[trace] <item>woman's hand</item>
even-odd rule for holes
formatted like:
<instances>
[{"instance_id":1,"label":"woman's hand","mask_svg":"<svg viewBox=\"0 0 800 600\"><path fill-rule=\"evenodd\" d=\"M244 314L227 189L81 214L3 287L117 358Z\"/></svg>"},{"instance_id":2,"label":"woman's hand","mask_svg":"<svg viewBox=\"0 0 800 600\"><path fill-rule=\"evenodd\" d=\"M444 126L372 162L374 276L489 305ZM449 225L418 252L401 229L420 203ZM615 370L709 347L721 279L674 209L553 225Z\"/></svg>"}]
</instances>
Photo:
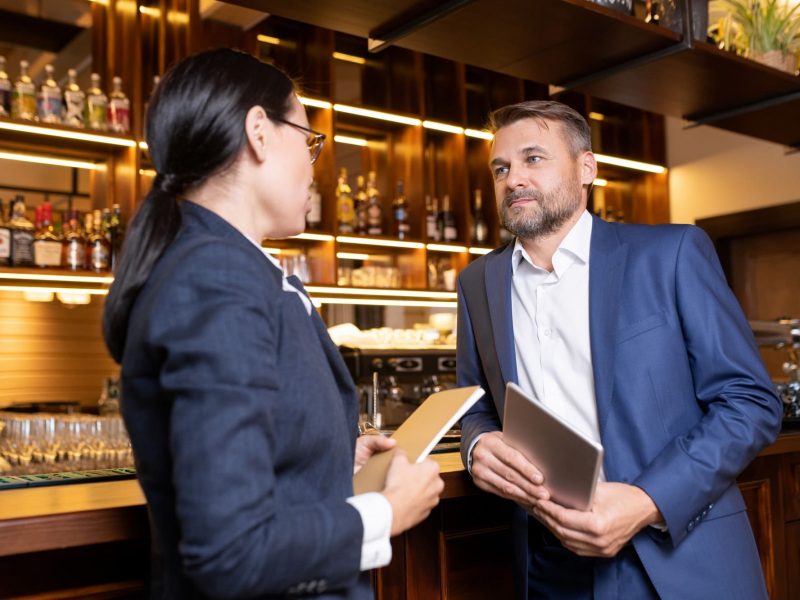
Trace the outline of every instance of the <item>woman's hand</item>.
<instances>
[{"instance_id":1,"label":"woman's hand","mask_svg":"<svg viewBox=\"0 0 800 600\"><path fill-rule=\"evenodd\" d=\"M439 466L435 461L428 459L418 464L409 463L406 453L401 449L397 449L394 453L387 475L386 484L382 493L388 500L392 508L392 521L391 536L397 535L411 528L427 517L432 509L438 504L440 495L445 484L439 475Z\"/></svg>"},{"instance_id":2,"label":"woman's hand","mask_svg":"<svg viewBox=\"0 0 800 600\"><path fill-rule=\"evenodd\" d=\"M391 438L385 437L379 434L369 434L359 436L356 441L356 446L354 460L354 474L358 472L373 454L394 448L396 441Z\"/></svg>"}]
</instances>

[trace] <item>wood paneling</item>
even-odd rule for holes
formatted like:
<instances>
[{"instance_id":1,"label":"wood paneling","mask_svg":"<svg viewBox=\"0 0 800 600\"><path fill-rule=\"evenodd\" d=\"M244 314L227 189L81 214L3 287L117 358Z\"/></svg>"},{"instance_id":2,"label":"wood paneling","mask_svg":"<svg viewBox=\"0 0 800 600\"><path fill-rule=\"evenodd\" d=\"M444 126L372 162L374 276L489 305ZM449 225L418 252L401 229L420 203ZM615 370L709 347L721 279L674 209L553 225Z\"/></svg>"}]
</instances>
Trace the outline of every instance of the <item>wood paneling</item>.
<instances>
[{"instance_id":1,"label":"wood paneling","mask_svg":"<svg viewBox=\"0 0 800 600\"><path fill-rule=\"evenodd\" d=\"M100 394L103 378L117 372L118 368L108 354L101 336L102 300L95 295L89 305L69 306L57 301L42 303L24 301L20 292L0 292L0 372L4 373L0 381L0 406L18 403L52 401L78 402L85 406L95 405Z\"/></svg>"}]
</instances>

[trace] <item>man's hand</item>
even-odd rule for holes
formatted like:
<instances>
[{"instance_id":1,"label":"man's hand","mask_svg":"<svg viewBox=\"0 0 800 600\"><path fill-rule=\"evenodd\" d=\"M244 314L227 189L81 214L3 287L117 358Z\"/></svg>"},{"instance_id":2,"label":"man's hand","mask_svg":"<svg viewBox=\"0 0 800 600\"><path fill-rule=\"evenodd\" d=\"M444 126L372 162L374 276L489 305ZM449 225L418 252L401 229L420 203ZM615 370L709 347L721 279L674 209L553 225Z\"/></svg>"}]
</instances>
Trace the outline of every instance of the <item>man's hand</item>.
<instances>
[{"instance_id":1,"label":"man's hand","mask_svg":"<svg viewBox=\"0 0 800 600\"><path fill-rule=\"evenodd\" d=\"M549 494L542 484L544 483L542 474L519 452L505 443L501 432L491 432L483 435L472 449L472 464L471 471L473 479L479 488L516 502L529 512L538 501L549 499Z\"/></svg>"},{"instance_id":2,"label":"man's hand","mask_svg":"<svg viewBox=\"0 0 800 600\"><path fill-rule=\"evenodd\" d=\"M620 483L598 482L593 503L589 511L579 511L566 508L548 500L540 501L532 510L532 514L541 522L561 541L562 545L578 555L610 558L616 555L629 540L644 527L664 520L653 500L641 489L635 486Z\"/></svg>"},{"instance_id":3,"label":"man's hand","mask_svg":"<svg viewBox=\"0 0 800 600\"><path fill-rule=\"evenodd\" d=\"M385 437L379 434L369 434L359 436L356 440L356 445L354 459L354 474L358 472L372 455L376 453L391 449L396 445L396 441L391 438Z\"/></svg>"}]
</instances>

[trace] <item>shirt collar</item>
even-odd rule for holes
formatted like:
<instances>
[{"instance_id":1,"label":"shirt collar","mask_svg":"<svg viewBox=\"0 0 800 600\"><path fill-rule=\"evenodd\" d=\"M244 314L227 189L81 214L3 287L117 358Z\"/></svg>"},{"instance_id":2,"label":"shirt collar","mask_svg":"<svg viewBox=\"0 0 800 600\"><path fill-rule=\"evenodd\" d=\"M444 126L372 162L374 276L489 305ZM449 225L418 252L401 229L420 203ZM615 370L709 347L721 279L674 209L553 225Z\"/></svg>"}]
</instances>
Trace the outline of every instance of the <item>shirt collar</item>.
<instances>
[{"instance_id":1,"label":"shirt collar","mask_svg":"<svg viewBox=\"0 0 800 600\"><path fill-rule=\"evenodd\" d=\"M553 256L554 271L560 276L565 269L566 265L576 260L588 265L590 252L592 227L593 223L591 214L586 209L564 238ZM516 274L516 270L524 260L536 269L542 269L535 265L525 250L520 239L516 238L512 256L512 275Z\"/></svg>"}]
</instances>

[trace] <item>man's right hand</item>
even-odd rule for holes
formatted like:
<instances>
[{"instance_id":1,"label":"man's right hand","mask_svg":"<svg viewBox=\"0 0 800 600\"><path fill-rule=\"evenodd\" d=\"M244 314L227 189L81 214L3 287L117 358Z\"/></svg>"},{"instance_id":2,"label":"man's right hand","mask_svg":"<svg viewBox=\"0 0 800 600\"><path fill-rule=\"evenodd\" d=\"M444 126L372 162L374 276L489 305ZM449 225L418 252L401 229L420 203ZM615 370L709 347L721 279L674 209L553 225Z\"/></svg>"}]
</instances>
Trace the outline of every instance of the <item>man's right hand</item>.
<instances>
[{"instance_id":1,"label":"man's right hand","mask_svg":"<svg viewBox=\"0 0 800 600\"><path fill-rule=\"evenodd\" d=\"M392 508L392 517L391 536L397 535L409 529L425 519L438 502L444 487L444 483L439 474L439 465L429 458L418 464L410 464L406 453L398 448L394 453L382 493L388 500Z\"/></svg>"},{"instance_id":2,"label":"man's right hand","mask_svg":"<svg viewBox=\"0 0 800 600\"><path fill-rule=\"evenodd\" d=\"M549 499L549 493L543 485L544 481L541 472L519 452L505 443L501 432L497 431L483 434L472 449L471 473L474 481L479 488L516 502L529 512L540 499Z\"/></svg>"}]
</instances>

